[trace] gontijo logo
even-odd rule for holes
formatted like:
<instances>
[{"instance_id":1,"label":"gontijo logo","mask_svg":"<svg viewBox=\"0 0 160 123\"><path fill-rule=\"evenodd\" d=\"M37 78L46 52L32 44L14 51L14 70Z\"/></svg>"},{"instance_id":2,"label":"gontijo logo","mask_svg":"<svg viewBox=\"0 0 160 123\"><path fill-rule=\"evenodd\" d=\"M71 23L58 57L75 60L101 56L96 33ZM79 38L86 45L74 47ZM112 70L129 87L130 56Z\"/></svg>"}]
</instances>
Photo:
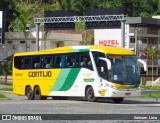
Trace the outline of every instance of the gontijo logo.
<instances>
[{"instance_id":1,"label":"gontijo logo","mask_svg":"<svg viewBox=\"0 0 160 123\"><path fill-rule=\"evenodd\" d=\"M52 72L50 71L31 71L29 72L28 73L28 77L51 77L52 76Z\"/></svg>"}]
</instances>

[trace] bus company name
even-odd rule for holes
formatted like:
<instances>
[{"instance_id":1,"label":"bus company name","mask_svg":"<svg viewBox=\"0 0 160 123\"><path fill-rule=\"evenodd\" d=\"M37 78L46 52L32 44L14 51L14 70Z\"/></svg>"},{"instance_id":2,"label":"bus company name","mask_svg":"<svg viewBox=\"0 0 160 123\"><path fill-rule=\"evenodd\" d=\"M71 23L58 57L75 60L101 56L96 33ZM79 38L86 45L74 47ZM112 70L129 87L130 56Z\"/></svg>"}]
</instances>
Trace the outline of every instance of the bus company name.
<instances>
[{"instance_id":1,"label":"bus company name","mask_svg":"<svg viewBox=\"0 0 160 123\"><path fill-rule=\"evenodd\" d=\"M99 40L99 45L119 45L119 42L116 40Z\"/></svg>"},{"instance_id":2,"label":"bus company name","mask_svg":"<svg viewBox=\"0 0 160 123\"><path fill-rule=\"evenodd\" d=\"M51 77L52 76L52 72L50 71L45 71L47 72L43 71L31 71L33 72L28 72L28 76L31 77Z\"/></svg>"}]
</instances>

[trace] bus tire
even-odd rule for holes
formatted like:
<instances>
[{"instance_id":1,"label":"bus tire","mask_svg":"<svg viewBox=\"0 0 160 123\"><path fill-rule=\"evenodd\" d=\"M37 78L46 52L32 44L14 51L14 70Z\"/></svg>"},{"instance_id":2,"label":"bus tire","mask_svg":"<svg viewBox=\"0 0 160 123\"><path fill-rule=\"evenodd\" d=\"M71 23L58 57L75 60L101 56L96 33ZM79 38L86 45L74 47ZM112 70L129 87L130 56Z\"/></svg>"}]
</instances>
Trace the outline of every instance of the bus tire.
<instances>
[{"instance_id":1,"label":"bus tire","mask_svg":"<svg viewBox=\"0 0 160 123\"><path fill-rule=\"evenodd\" d=\"M26 95L29 100L33 100L34 98L34 93L31 87L29 85L26 90Z\"/></svg>"},{"instance_id":2,"label":"bus tire","mask_svg":"<svg viewBox=\"0 0 160 123\"><path fill-rule=\"evenodd\" d=\"M96 97L95 97L93 88L91 86L87 88L85 94L86 99L90 102L95 102L96 101Z\"/></svg>"},{"instance_id":3,"label":"bus tire","mask_svg":"<svg viewBox=\"0 0 160 123\"><path fill-rule=\"evenodd\" d=\"M43 100L47 99L47 96L43 96L41 95L41 91L39 86L36 86L34 90L34 99L37 100Z\"/></svg>"},{"instance_id":4,"label":"bus tire","mask_svg":"<svg viewBox=\"0 0 160 123\"><path fill-rule=\"evenodd\" d=\"M123 98L113 98L113 102L116 103L120 103L125 99Z\"/></svg>"}]
</instances>

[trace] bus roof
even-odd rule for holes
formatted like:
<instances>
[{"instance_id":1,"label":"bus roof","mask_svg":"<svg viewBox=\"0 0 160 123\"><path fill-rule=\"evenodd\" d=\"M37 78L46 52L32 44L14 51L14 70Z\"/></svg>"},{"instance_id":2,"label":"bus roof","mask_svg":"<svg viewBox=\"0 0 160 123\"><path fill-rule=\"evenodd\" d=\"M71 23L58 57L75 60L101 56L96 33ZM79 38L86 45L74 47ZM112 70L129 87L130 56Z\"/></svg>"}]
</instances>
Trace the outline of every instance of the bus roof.
<instances>
[{"instance_id":1,"label":"bus roof","mask_svg":"<svg viewBox=\"0 0 160 123\"><path fill-rule=\"evenodd\" d=\"M15 53L14 56L19 56L34 55L47 54L45 53L50 54L64 53L79 52L83 52L92 50L99 51L103 52L107 54L127 55L134 55L134 52L128 49L120 47L114 46L105 46L95 45L91 45L89 46L67 46L55 48L54 49L44 50L31 52L27 52Z\"/></svg>"}]
</instances>

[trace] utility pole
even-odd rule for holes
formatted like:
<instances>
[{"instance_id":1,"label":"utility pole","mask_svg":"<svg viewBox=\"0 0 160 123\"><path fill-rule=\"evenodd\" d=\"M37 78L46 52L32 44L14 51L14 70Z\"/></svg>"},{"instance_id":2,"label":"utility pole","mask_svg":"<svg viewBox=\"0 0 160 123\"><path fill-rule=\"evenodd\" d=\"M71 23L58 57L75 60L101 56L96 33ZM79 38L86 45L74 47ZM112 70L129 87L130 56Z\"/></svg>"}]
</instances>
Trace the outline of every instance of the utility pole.
<instances>
[{"instance_id":1,"label":"utility pole","mask_svg":"<svg viewBox=\"0 0 160 123\"><path fill-rule=\"evenodd\" d=\"M139 30L135 29L135 55L137 55L137 31Z\"/></svg>"},{"instance_id":2,"label":"utility pole","mask_svg":"<svg viewBox=\"0 0 160 123\"><path fill-rule=\"evenodd\" d=\"M39 29L40 23L36 23L36 51L39 51Z\"/></svg>"}]
</instances>

